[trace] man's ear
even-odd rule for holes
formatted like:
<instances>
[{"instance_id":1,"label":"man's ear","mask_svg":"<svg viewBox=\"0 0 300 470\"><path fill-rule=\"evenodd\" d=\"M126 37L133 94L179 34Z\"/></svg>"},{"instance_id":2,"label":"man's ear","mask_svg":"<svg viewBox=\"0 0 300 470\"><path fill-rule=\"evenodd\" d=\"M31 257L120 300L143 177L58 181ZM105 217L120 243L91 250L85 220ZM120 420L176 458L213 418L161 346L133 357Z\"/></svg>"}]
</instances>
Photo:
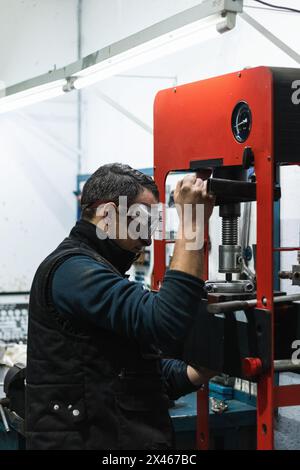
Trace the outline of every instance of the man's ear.
<instances>
[{"instance_id":1,"label":"man's ear","mask_svg":"<svg viewBox=\"0 0 300 470\"><path fill-rule=\"evenodd\" d=\"M117 216L117 208L116 204L112 202L109 202L105 204L104 209L104 214L105 220L109 221L107 222L115 221Z\"/></svg>"},{"instance_id":2,"label":"man's ear","mask_svg":"<svg viewBox=\"0 0 300 470\"><path fill-rule=\"evenodd\" d=\"M115 215L117 211L117 207L116 204L112 202L107 202L109 203L104 203L97 207L96 213L96 217L106 218L111 219L114 213Z\"/></svg>"},{"instance_id":3,"label":"man's ear","mask_svg":"<svg viewBox=\"0 0 300 470\"><path fill-rule=\"evenodd\" d=\"M109 203L104 203L98 206L93 222L98 228L107 233L108 237L115 239L116 237L116 233L117 229L116 225L117 217L117 208L116 204L112 202L107 202Z\"/></svg>"}]
</instances>

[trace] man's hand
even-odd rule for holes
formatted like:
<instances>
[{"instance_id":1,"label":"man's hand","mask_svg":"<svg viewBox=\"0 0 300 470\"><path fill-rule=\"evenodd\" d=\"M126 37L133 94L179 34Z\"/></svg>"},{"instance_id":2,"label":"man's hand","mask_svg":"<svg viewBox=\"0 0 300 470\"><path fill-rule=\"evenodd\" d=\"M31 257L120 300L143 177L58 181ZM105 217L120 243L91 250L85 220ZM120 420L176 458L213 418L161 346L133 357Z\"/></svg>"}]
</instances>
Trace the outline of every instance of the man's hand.
<instances>
[{"instance_id":1,"label":"man's hand","mask_svg":"<svg viewBox=\"0 0 300 470\"><path fill-rule=\"evenodd\" d=\"M215 200L213 195L209 194L207 191L207 181L205 181L195 175L187 175L181 180L177 182L176 188L174 192L174 200L175 204L179 206L183 214L185 204L190 204L194 205L199 204L204 204L205 224L209 219L213 210Z\"/></svg>"},{"instance_id":2,"label":"man's hand","mask_svg":"<svg viewBox=\"0 0 300 470\"><path fill-rule=\"evenodd\" d=\"M196 369L189 365L187 367L187 374L190 381L195 387L199 387L203 384L207 384L211 378L217 375L218 373L205 368L202 368Z\"/></svg>"},{"instance_id":3,"label":"man's hand","mask_svg":"<svg viewBox=\"0 0 300 470\"><path fill-rule=\"evenodd\" d=\"M203 277L203 252L204 230L203 224L207 222L212 212L214 204L214 196L207 193L207 182L199 178L195 175L186 175L183 179L178 182L174 194L174 201L177 207L180 221L170 269L182 271L199 278ZM197 209L197 204L204 204L204 220L198 213ZM188 209L187 217L185 217L185 209Z\"/></svg>"}]
</instances>

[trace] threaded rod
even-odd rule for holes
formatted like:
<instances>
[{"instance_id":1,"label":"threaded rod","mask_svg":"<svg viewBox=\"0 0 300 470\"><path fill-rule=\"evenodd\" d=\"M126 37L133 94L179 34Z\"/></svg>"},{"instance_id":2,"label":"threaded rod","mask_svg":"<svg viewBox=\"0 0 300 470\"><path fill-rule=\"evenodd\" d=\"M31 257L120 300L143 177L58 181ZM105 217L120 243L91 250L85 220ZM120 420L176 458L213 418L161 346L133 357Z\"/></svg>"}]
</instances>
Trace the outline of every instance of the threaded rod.
<instances>
[{"instance_id":1,"label":"threaded rod","mask_svg":"<svg viewBox=\"0 0 300 470\"><path fill-rule=\"evenodd\" d=\"M237 245L238 243L238 217L222 217L222 244L225 245Z\"/></svg>"}]
</instances>

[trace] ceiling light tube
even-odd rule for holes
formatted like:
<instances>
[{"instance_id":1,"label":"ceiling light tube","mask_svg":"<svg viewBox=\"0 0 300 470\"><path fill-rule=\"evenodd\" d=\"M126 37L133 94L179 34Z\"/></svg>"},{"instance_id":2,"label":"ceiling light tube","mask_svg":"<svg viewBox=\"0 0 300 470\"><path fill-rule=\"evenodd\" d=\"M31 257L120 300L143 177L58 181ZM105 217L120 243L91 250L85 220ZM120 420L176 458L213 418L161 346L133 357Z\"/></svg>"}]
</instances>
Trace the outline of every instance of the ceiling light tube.
<instances>
[{"instance_id":1,"label":"ceiling light tube","mask_svg":"<svg viewBox=\"0 0 300 470\"><path fill-rule=\"evenodd\" d=\"M162 57L187 48L210 39L218 37L222 33L230 30L234 28L236 19L236 13L228 12L225 14L217 13L186 25L185 26L161 35L137 45L115 54L112 46L105 59L105 49L101 51L104 57L97 63L86 68L75 74L72 78L75 78L73 85L75 89L80 89L94 84L115 75L120 74L128 70L153 61Z\"/></svg>"},{"instance_id":2,"label":"ceiling light tube","mask_svg":"<svg viewBox=\"0 0 300 470\"><path fill-rule=\"evenodd\" d=\"M12 111L29 105L50 99L64 94L65 92L63 88L66 83L65 79L59 80L47 83L18 92L11 94L5 95L6 89L0 90L0 96L3 95L0 99L0 114Z\"/></svg>"},{"instance_id":3,"label":"ceiling light tube","mask_svg":"<svg viewBox=\"0 0 300 470\"><path fill-rule=\"evenodd\" d=\"M237 14L243 12L243 0L203 0L200 4L179 13L147 28L95 52L75 62L64 67L7 88L0 88L0 114L62 95L75 89L80 89L125 71L204 41L234 28Z\"/></svg>"}]
</instances>

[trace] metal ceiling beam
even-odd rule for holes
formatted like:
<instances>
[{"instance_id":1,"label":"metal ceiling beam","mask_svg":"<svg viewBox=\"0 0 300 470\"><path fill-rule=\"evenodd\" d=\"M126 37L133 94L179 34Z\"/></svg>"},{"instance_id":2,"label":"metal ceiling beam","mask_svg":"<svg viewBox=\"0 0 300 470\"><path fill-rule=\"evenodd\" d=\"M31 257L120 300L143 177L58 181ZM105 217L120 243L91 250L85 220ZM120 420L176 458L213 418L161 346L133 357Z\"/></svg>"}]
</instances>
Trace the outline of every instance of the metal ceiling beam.
<instances>
[{"instance_id":1,"label":"metal ceiling beam","mask_svg":"<svg viewBox=\"0 0 300 470\"><path fill-rule=\"evenodd\" d=\"M240 14L241 18L260 33L267 39L271 42L278 48L299 64L300 64L300 55L277 37L247 13L243 12L244 13Z\"/></svg>"},{"instance_id":2,"label":"metal ceiling beam","mask_svg":"<svg viewBox=\"0 0 300 470\"><path fill-rule=\"evenodd\" d=\"M57 149L60 153L71 161L76 163L76 156L81 153L81 150L68 144L60 139L57 135L53 135L47 128L47 131L43 130L29 115L22 112L23 111L18 110L14 115L18 120L27 126L26 129L30 131L33 135L37 137L43 142L47 142L52 147Z\"/></svg>"},{"instance_id":3,"label":"metal ceiling beam","mask_svg":"<svg viewBox=\"0 0 300 470\"><path fill-rule=\"evenodd\" d=\"M105 102L110 106L119 112L132 122L137 125L150 134L153 135L153 129L147 124L135 115L129 111L124 107L108 96L98 90L93 90L93 94L99 99Z\"/></svg>"}]
</instances>

